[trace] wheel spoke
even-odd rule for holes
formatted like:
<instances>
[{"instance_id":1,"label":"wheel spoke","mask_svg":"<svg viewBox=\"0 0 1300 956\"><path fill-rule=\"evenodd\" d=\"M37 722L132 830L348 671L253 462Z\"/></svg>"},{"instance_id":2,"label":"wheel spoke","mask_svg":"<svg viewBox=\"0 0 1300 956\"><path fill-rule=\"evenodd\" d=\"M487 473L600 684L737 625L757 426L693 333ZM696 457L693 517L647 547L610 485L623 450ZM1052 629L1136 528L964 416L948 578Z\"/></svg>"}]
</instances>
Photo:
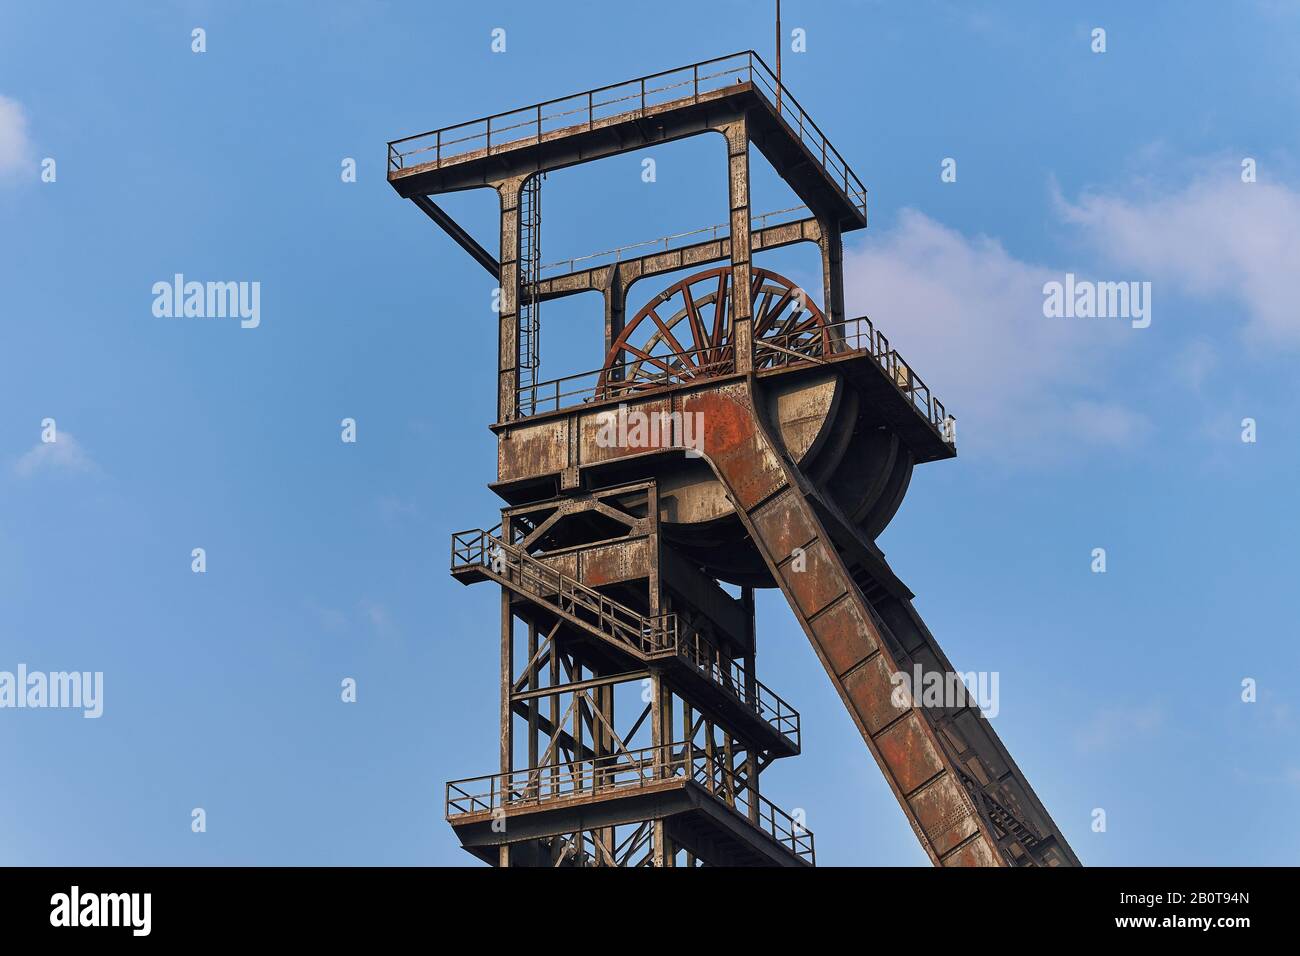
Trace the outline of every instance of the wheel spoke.
<instances>
[{"instance_id":1,"label":"wheel spoke","mask_svg":"<svg viewBox=\"0 0 1300 956\"><path fill-rule=\"evenodd\" d=\"M772 293L771 288L760 288L750 300L754 318L754 340L759 339L766 325ZM757 297L761 293L761 300Z\"/></svg>"},{"instance_id":2,"label":"wheel spoke","mask_svg":"<svg viewBox=\"0 0 1300 956\"><path fill-rule=\"evenodd\" d=\"M685 307L692 332L692 349L699 361L703 360L705 353L699 351L707 346L708 338L703 321L691 290L689 282L683 282L681 288Z\"/></svg>"},{"instance_id":3,"label":"wheel spoke","mask_svg":"<svg viewBox=\"0 0 1300 956\"><path fill-rule=\"evenodd\" d=\"M685 364L695 364L689 356L688 350L684 348L661 319L654 308L650 308L648 313L657 326L667 342L671 343L672 351L683 359Z\"/></svg>"},{"instance_id":4,"label":"wheel spoke","mask_svg":"<svg viewBox=\"0 0 1300 956\"><path fill-rule=\"evenodd\" d=\"M679 374L683 371L683 367L679 364L675 366L669 364L659 357L648 354L633 346L628 345L626 349L637 355L642 359L660 367L666 372L670 374Z\"/></svg>"},{"instance_id":5,"label":"wheel spoke","mask_svg":"<svg viewBox=\"0 0 1300 956\"><path fill-rule=\"evenodd\" d=\"M598 393L606 395L657 388L670 382L721 374L734 358L735 304L729 297L736 291L730 266L723 266L683 278L642 308L612 344L597 384ZM754 344L766 341L807 352L809 346L828 352L830 338L825 318L815 303L803 301L798 289L788 279L764 269L752 269L749 287ZM773 349L760 349L754 352L755 368L775 368L789 363ZM661 314L659 310L681 293L682 309ZM699 296L698 292L716 277L716 290ZM690 330L689 342L680 337L684 328ZM704 315L711 305L712 315ZM640 347L630 343L640 339ZM631 359L620 365L619 359Z\"/></svg>"},{"instance_id":6,"label":"wheel spoke","mask_svg":"<svg viewBox=\"0 0 1300 956\"><path fill-rule=\"evenodd\" d=\"M758 328L756 328L754 337L757 341L766 331L772 328L777 319L784 311L787 305L793 300L793 289L787 289L776 303L767 309ZM770 299L770 291L767 295Z\"/></svg>"}]
</instances>

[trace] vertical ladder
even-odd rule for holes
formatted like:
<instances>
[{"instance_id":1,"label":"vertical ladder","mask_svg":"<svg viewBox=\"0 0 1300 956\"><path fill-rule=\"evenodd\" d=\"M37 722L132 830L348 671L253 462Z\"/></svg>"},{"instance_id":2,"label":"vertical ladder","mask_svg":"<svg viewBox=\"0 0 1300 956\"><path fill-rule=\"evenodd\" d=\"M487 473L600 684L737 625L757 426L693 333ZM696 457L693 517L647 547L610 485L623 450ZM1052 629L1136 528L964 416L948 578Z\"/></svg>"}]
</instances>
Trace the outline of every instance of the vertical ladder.
<instances>
[{"instance_id":1,"label":"vertical ladder","mask_svg":"<svg viewBox=\"0 0 1300 956\"><path fill-rule=\"evenodd\" d=\"M540 192L543 175L536 175L524 182L520 201L520 301L518 327L518 369L519 409L521 414L531 414L536 408L535 388L539 372L540 304L537 299L536 286L540 271Z\"/></svg>"}]
</instances>

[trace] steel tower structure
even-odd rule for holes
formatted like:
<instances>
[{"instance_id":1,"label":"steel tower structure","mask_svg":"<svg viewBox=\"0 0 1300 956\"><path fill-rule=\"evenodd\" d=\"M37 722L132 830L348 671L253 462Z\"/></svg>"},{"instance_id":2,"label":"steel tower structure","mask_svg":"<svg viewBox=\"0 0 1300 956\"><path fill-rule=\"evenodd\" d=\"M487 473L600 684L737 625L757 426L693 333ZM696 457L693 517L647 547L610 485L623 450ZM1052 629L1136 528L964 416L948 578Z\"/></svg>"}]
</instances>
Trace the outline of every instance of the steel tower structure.
<instances>
[{"instance_id":1,"label":"steel tower structure","mask_svg":"<svg viewBox=\"0 0 1300 956\"><path fill-rule=\"evenodd\" d=\"M447 784L446 815L466 850L495 865L812 865L815 844L800 811L782 811L759 792L763 769L800 751L800 715L757 677L754 587L780 587L929 857L937 865L1078 865L1077 858L979 709L965 693L936 707L899 692L895 675L919 672L950 683L955 672L874 541L898 510L916 464L955 457L955 425L943 406L870 320L844 315L841 235L867 225L865 187L810 117L753 52L744 52L390 142L387 178L500 281L496 480L491 486L505 503L498 526L453 534L450 573L464 583L492 581L501 588L499 772ZM539 258L540 184L546 172L709 132L724 140L730 220L728 227L675 236L545 268ZM605 363L589 373L546 382L539 377L540 308L547 300L582 292L603 296ZM495 188L500 198L499 254L485 249L429 197L475 187ZM755 253L799 242L815 243L822 259L821 301L751 261ZM781 216L751 213L749 164L753 146L806 204ZM638 281L694 269L627 317L628 290Z\"/></svg>"}]
</instances>

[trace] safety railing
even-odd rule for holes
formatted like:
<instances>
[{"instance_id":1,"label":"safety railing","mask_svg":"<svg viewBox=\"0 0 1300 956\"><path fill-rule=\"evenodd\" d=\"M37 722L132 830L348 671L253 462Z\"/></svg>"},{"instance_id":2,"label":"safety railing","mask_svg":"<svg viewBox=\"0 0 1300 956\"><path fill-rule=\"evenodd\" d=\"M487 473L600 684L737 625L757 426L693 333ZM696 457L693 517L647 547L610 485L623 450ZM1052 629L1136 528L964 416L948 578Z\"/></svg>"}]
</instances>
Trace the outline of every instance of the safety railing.
<instances>
[{"instance_id":1,"label":"safety railing","mask_svg":"<svg viewBox=\"0 0 1300 956\"><path fill-rule=\"evenodd\" d=\"M721 223L685 232L629 244L611 249L543 264L539 268L539 280L543 281L578 271L596 268L625 260L673 250L730 236L730 223ZM809 217L798 215L811 213L807 207L802 205L764 213L751 217L751 232L777 225L785 225Z\"/></svg>"},{"instance_id":2,"label":"safety railing","mask_svg":"<svg viewBox=\"0 0 1300 956\"><path fill-rule=\"evenodd\" d=\"M514 545L505 542L492 531L475 529L452 534L451 572L472 568L489 571L544 604L573 617L614 643L647 658L660 658L675 654L689 663L798 747L801 743L799 713L757 679L750 686L743 667L737 660L724 660L711 642L694 629L680 634L678 618L673 611L647 617L558 571Z\"/></svg>"},{"instance_id":3,"label":"safety railing","mask_svg":"<svg viewBox=\"0 0 1300 956\"><path fill-rule=\"evenodd\" d=\"M767 798L752 792L727 764L725 751L709 752L691 741L554 763L511 772L452 781L446 785L445 814L449 821L468 814L544 808L548 804L571 799L590 799L639 790L666 781L687 779L745 818L800 859L815 863L814 834Z\"/></svg>"},{"instance_id":4,"label":"safety railing","mask_svg":"<svg viewBox=\"0 0 1300 956\"><path fill-rule=\"evenodd\" d=\"M828 176L865 217L867 189L815 123L783 84L779 84L774 74L758 54L750 52L751 68L749 78L755 89L765 97L788 127L820 164Z\"/></svg>"},{"instance_id":5,"label":"safety railing","mask_svg":"<svg viewBox=\"0 0 1300 956\"><path fill-rule=\"evenodd\" d=\"M784 87L780 87L768 65L754 51L744 51L649 75L451 126L394 140L388 143L388 165L391 173L415 166L440 166L538 143L557 135L571 135L639 117L667 106L689 104L740 83L747 83L767 101L830 178L865 215L866 188L816 124Z\"/></svg>"},{"instance_id":6,"label":"safety railing","mask_svg":"<svg viewBox=\"0 0 1300 956\"><path fill-rule=\"evenodd\" d=\"M752 685L740 660L724 658L717 650L716 646L695 629L679 637L678 654L709 678L713 683L727 691L745 706L794 744L797 749L801 744L800 714L761 681L754 679Z\"/></svg>"},{"instance_id":7,"label":"safety railing","mask_svg":"<svg viewBox=\"0 0 1300 956\"><path fill-rule=\"evenodd\" d=\"M822 330L771 336L755 341L755 368L759 370L821 360L832 355L858 352L871 355L892 383L911 403L916 411L949 443L953 442L954 420L924 382L889 344L888 340L866 316L829 324Z\"/></svg>"},{"instance_id":8,"label":"safety railing","mask_svg":"<svg viewBox=\"0 0 1300 956\"><path fill-rule=\"evenodd\" d=\"M618 398L627 399L649 392L735 372L735 353L729 344L686 351L636 357L631 361L540 383L518 391L518 414L527 417L579 404ZM948 414L944 405L865 316L797 332L767 336L754 342L754 366L757 371L820 361L829 357L858 352L872 357L899 391L947 444L955 441L955 420ZM659 370L646 375L646 367ZM636 368L635 378L626 373Z\"/></svg>"},{"instance_id":9,"label":"safety railing","mask_svg":"<svg viewBox=\"0 0 1300 956\"><path fill-rule=\"evenodd\" d=\"M622 363L543 382L518 390L518 407L520 416L529 416L557 410L577 403L638 396L642 393L685 383L692 380L715 377L735 371L734 351L729 345L704 347L687 351L659 353L644 355ZM635 369L638 374L633 378L627 374ZM658 370L647 373L646 368Z\"/></svg>"},{"instance_id":10,"label":"safety railing","mask_svg":"<svg viewBox=\"0 0 1300 956\"><path fill-rule=\"evenodd\" d=\"M674 613L647 617L560 572L486 531L474 529L452 534L451 568L452 572L472 567L484 569L554 609L576 619L616 644L622 645L642 656L648 657L675 652L677 644L677 621Z\"/></svg>"},{"instance_id":11,"label":"safety railing","mask_svg":"<svg viewBox=\"0 0 1300 956\"><path fill-rule=\"evenodd\" d=\"M749 820L795 855L809 863L815 863L813 834L791 815L763 796L752 792L727 764L725 752L715 752L711 754L688 742L684 756L694 782L739 814Z\"/></svg>"},{"instance_id":12,"label":"safety railing","mask_svg":"<svg viewBox=\"0 0 1300 956\"><path fill-rule=\"evenodd\" d=\"M673 775L657 765L665 748L645 748L597 757L565 761L515 771L509 774L496 774L449 782L447 786L446 814L449 819L462 814L528 807L576 797L601 795L617 790L636 789Z\"/></svg>"}]
</instances>

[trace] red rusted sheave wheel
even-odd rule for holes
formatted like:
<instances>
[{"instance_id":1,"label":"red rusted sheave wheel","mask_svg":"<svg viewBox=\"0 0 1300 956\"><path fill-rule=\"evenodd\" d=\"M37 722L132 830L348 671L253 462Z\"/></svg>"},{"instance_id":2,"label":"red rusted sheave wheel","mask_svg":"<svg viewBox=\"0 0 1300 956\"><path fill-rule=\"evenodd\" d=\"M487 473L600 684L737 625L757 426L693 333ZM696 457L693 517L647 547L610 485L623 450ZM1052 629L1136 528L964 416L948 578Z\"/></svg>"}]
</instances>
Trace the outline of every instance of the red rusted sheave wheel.
<instances>
[{"instance_id":1,"label":"red rusted sheave wheel","mask_svg":"<svg viewBox=\"0 0 1300 956\"><path fill-rule=\"evenodd\" d=\"M731 307L731 266L722 266L684 278L650 301L629 321L608 352L597 386L597 397L611 397L731 372L734 367ZM774 348L755 348L756 369L791 361L791 353L816 356L831 351L831 334L821 309L787 278L768 270L751 268L751 284L755 342L766 342Z\"/></svg>"}]
</instances>

